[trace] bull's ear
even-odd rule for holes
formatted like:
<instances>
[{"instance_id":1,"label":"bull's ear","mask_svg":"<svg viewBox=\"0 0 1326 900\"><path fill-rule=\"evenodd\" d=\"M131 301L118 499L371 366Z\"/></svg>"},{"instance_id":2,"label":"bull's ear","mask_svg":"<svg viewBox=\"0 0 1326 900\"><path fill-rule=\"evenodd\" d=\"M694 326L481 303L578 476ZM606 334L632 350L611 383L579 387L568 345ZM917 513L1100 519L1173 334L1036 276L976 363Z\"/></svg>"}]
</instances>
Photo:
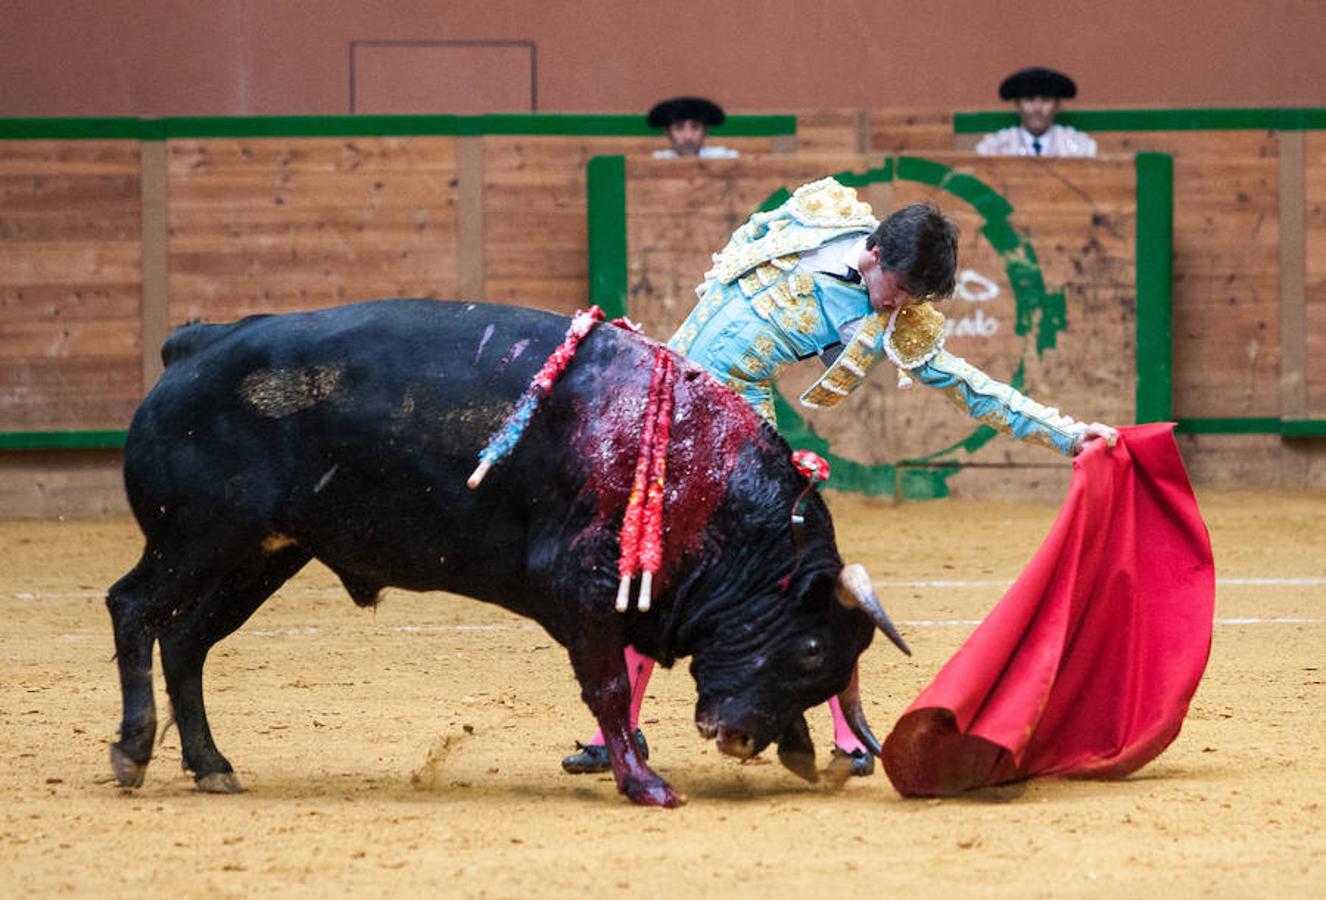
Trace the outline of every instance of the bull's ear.
<instances>
[{"instance_id":1,"label":"bull's ear","mask_svg":"<svg viewBox=\"0 0 1326 900\"><path fill-rule=\"evenodd\" d=\"M844 607L851 609L859 609L867 613L879 629L905 654L910 656L911 652L875 595L870 577L864 566L857 564L849 564L843 568L838 580L837 598Z\"/></svg>"},{"instance_id":2,"label":"bull's ear","mask_svg":"<svg viewBox=\"0 0 1326 900\"><path fill-rule=\"evenodd\" d=\"M818 782L819 776L815 759L815 750L804 715L798 715L778 739L778 757L783 766L794 774L810 783Z\"/></svg>"}]
</instances>

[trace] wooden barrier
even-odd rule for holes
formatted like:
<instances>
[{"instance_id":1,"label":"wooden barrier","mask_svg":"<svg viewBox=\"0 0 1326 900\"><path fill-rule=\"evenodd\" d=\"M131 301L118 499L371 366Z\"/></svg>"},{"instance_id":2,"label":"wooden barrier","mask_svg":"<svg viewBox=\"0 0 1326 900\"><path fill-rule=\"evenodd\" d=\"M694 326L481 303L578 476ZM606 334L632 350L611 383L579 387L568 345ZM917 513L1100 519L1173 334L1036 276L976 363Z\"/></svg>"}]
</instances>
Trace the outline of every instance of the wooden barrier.
<instances>
[{"instance_id":1,"label":"wooden barrier","mask_svg":"<svg viewBox=\"0 0 1326 900\"><path fill-rule=\"evenodd\" d=\"M134 407L161 371L159 347L173 327L194 318L226 322L256 312L285 312L385 296L465 297L501 300L568 312L587 304L585 162L598 152L652 152L661 139L635 116L364 117L136 120L0 120L0 413L0 515L94 514L123 507L117 453ZM734 116L715 139L746 153L788 149L794 121L790 116Z\"/></svg>"},{"instance_id":2,"label":"wooden barrier","mask_svg":"<svg viewBox=\"0 0 1326 900\"><path fill-rule=\"evenodd\" d=\"M484 276L479 297L569 313L584 305L589 292L586 238L586 167L589 159L601 154L648 154L659 147L658 137L491 136L483 138L483 224ZM774 138L725 138L721 142L745 154L772 152Z\"/></svg>"},{"instance_id":3,"label":"wooden barrier","mask_svg":"<svg viewBox=\"0 0 1326 900\"><path fill-rule=\"evenodd\" d=\"M695 304L695 284L734 229L771 194L840 171L880 213L912 200L937 202L962 228L959 295L943 306L953 326L947 346L996 378L1020 384L1030 394L1089 420L1128 422L1135 416L1135 252L1137 237L1136 169L1132 158L1064 162L1056 179L1023 160L939 154L926 157L826 156L661 164L645 158L625 162L628 312L653 336L666 339ZM1024 496L1030 490L1061 491L1068 472L1063 457L1010 440L989 440L992 432L953 410L940 396L921 387L900 391L888 366L833 411L780 408L780 428L797 445L831 449L838 486L904 496ZM785 397L795 398L819 372L814 362L790 369L779 387Z\"/></svg>"},{"instance_id":4,"label":"wooden barrier","mask_svg":"<svg viewBox=\"0 0 1326 900\"><path fill-rule=\"evenodd\" d=\"M457 289L457 178L455 137L357 138L271 138L169 140L169 316L172 326L196 318L225 322L258 312L284 312L340 304L375 296L454 296Z\"/></svg>"},{"instance_id":5,"label":"wooden barrier","mask_svg":"<svg viewBox=\"0 0 1326 900\"><path fill-rule=\"evenodd\" d=\"M587 300L585 165L596 154L647 155L660 141L633 116L446 116L193 120L0 120L0 424L0 448L28 448L117 446L134 405L159 372L159 345L172 327L192 317L226 319L256 311L283 311L390 294L480 297L568 312ZM1326 110L1139 111L1071 112L1063 119L1093 133L1105 154L1154 148L1174 155L1173 344L1154 365L1172 373L1172 404L1199 482L1253 486L1326 484L1326 233ZM973 143L978 133L1006 123L1008 115L915 110L833 110L798 114L792 136L783 117L733 117L736 129L715 139L749 155L795 151L797 156L909 154L930 157ZM677 248L694 239L693 253L706 259L759 190L733 187L717 198L713 228L677 221ZM1095 196L1070 163L1046 161L1040 172ZM648 272L675 264L688 281L699 273L683 260L665 260L660 246ZM874 202L888 206L888 187L873 184ZM1061 255L1056 245L1041 251L1043 265ZM1041 224L1017 220L1032 238Z\"/></svg>"},{"instance_id":6,"label":"wooden barrier","mask_svg":"<svg viewBox=\"0 0 1326 900\"><path fill-rule=\"evenodd\" d=\"M121 141L0 141L0 431L52 428L122 428L142 396L139 365L140 240L140 189L138 144Z\"/></svg>"}]
</instances>

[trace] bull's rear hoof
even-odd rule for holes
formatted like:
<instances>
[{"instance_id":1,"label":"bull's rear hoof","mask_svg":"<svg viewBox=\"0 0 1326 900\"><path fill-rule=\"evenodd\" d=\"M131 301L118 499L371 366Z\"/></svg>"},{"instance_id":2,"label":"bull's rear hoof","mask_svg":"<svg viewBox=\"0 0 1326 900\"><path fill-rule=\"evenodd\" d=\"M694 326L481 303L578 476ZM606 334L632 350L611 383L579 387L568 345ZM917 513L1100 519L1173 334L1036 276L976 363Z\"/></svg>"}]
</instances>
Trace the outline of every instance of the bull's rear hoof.
<instances>
[{"instance_id":1,"label":"bull's rear hoof","mask_svg":"<svg viewBox=\"0 0 1326 900\"><path fill-rule=\"evenodd\" d=\"M223 794L235 794L242 793L243 789L233 772L216 772L196 778L197 788L203 792Z\"/></svg>"},{"instance_id":2,"label":"bull's rear hoof","mask_svg":"<svg viewBox=\"0 0 1326 900\"><path fill-rule=\"evenodd\" d=\"M110 744L110 762L116 780L121 787L132 788L137 788L141 786L144 780L147 764L134 761L118 744Z\"/></svg>"}]
</instances>

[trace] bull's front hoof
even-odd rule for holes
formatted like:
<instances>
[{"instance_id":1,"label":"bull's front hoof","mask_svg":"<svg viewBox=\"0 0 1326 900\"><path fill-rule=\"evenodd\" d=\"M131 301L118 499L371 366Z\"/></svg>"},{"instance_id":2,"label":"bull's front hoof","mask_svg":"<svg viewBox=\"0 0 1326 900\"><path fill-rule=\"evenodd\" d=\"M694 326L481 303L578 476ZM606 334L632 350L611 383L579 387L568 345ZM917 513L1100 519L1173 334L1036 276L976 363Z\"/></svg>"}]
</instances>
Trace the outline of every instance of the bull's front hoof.
<instances>
[{"instance_id":1,"label":"bull's front hoof","mask_svg":"<svg viewBox=\"0 0 1326 900\"><path fill-rule=\"evenodd\" d=\"M110 744L110 762L116 780L121 787L132 788L138 788L143 784L147 764L138 762L131 758L127 752L117 744Z\"/></svg>"},{"instance_id":2,"label":"bull's front hoof","mask_svg":"<svg viewBox=\"0 0 1326 900\"><path fill-rule=\"evenodd\" d=\"M806 781L813 784L818 782L820 776L816 766L815 756L813 750L809 752L794 750L786 751L780 747L778 757L781 764L792 773Z\"/></svg>"},{"instance_id":3,"label":"bull's front hoof","mask_svg":"<svg viewBox=\"0 0 1326 900\"><path fill-rule=\"evenodd\" d=\"M621 791L636 805L676 808L684 804L685 798L663 780L658 778L650 781L629 780L622 785Z\"/></svg>"},{"instance_id":4,"label":"bull's front hoof","mask_svg":"<svg viewBox=\"0 0 1326 900\"><path fill-rule=\"evenodd\" d=\"M242 793L243 789L233 772L215 772L196 778L197 789L203 792L223 794L235 794Z\"/></svg>"}]
</instances>

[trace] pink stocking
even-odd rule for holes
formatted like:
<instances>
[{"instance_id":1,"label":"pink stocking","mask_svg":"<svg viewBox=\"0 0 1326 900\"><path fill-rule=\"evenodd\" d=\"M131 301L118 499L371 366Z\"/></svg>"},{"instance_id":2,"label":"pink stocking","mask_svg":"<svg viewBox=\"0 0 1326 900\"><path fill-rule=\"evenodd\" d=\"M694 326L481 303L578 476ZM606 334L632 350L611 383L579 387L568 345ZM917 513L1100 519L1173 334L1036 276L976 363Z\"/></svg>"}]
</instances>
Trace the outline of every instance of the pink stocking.
<instances>
[{"instance_id":1,"label":"pink stocking","mask_svg":"<svg viewBox=\"0 0 1326 900\"><path fill-rule=\"evenodd\" d=\"M654 666L654 660L639 653L631 646L627 646L624 653L631 689L630 718L630 726L633 730L638 728L640 711L644 697ZM605 741L601 729L597 729L588 744L601 746Z\"/></svg>"},{"instance_id":2,"label":"pink stocking","mask_svg":"<svg viewBox=\"0 0 1326 900\"><path fill-rule=\"evenodd\" d=\"M852 731L845 718L837 697L831 697L828 702L832 715L834 730L834 740L837 747L849 754L865 748Z\"/></svg>"}]
</instances>

